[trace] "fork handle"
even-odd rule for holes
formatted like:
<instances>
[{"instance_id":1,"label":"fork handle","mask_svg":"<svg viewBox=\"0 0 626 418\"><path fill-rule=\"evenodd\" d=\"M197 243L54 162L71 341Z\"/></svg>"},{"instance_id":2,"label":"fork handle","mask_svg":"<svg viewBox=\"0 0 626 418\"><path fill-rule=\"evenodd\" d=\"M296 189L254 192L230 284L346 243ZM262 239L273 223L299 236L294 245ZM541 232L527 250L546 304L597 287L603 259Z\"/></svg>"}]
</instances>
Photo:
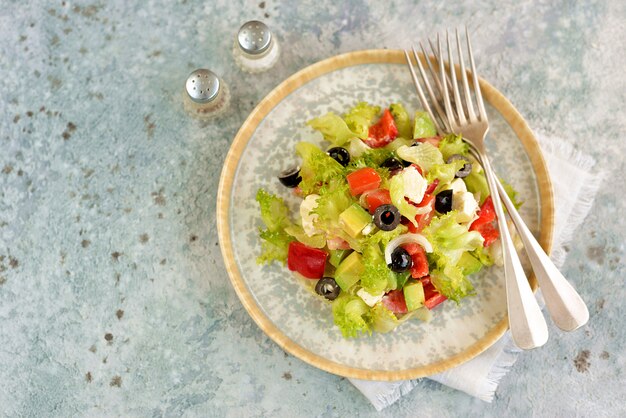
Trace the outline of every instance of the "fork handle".
<instances>
[{"instance_id":1,"label":"fork handle","mask_svg":"<svg viewBox=\"0 0 626 418\"><path fill-rule=\"evenodd\" d=\"M480 157L492 198L498 221L498 226L500 234L504 264L509 324L513 340L519 348L527 350L539 347L545 344L548 338L547 324L530 286L506 224L504 212L499 197L497 182L490 163L485 154L481 152Z\"/></svg>"},{"instance_id":2,"label":"fork handle","mask_svg":"<svg viewBox=\"0 0 626 418\"><path fill-rule=\"evenodd\" d=\"M500 198L506 207L510 217L514 224L523 243L539 285L542 290L546 305L553 321L559 328L565 331L572 331L587 323L589 318L588 308L583 300L573 287L559 271L537 241L524 222L511 201L500 182L496 182Z\"/></svg>"}]
</instances>

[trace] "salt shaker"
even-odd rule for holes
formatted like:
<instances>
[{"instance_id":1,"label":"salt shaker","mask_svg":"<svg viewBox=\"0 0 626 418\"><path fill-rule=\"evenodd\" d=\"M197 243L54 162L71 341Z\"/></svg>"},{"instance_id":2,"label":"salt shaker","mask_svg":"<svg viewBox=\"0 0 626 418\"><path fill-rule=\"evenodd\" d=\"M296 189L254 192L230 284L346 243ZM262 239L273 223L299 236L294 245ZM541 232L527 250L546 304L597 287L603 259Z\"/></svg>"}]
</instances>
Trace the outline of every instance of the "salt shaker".
<instances>
[{"instance_id":1,"label":"salt shaker","mask_svg":"<svg viewBox=\"0 0 626 418\"><path fill-rule=\"evenodd\" d=\"M270 69L278 60L280 53L278 44L267 25L259 21L249 21L242 25L238 32L234 43L233 52L235 61L242 70L251 73L257 73Z\"/></svg>"},{"instance_id":2,"label":"salt shaker","mask_svg":"<svg viewBox=\"0 0 626 418\"><path fill-rule=\"evenodd\" d=\"M184 107L191 115L200 119L210 119L220 115L227 109L230 99L229 91L226 85L216 74L209 70L205 69L197 69L188 76L183 93Z\"/></svg>"}]
</instances>

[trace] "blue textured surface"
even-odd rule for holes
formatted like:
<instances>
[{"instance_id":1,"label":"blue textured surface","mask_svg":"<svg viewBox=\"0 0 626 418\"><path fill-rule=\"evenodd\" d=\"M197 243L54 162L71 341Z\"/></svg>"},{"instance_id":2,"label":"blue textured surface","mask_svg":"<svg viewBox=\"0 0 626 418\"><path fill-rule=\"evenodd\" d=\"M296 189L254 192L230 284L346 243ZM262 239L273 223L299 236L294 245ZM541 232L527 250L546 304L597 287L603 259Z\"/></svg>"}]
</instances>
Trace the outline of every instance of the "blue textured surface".
<instances>
[{"instance_id":1,"label":"blue textured surface","mask_svg":"<svg viewBox=\"0 0 626 418\"><path fill-rule=\"evenodd\" d=\"M626 9L621 1L566 2L491 1L476 5L445 5L438 1L350 3L318 2L148 2L136 7L120 0L106 3L36 2L27 7L16 1L4 1L0 10L0 379L0 412L7 416L359 416L375 411L346 380L321 372L283 353L248 317L229 284L222 264L215 228L215 196L222 161L235 132L254 105L283 78L315 61L344 51L380 47L404 47L437 29L469 23L482 75L510 98L533 127L561 135L595 159L617 180L624 174L626 82L623 73L626 44ZM531 416L616 416L624 414L624 324L624 202L614 183L605 183L587 220L571 244L564 270L590 304L591 321L583 330L566 335L551 327L552 337L544 348L524 354L503 382L493 404L486 404L455 391L427 381L380 416ZM196 67L209 67L223 75L232 92L232 112L216 122L203 124L190 119L183 111L179 96L185 76ZM241 22L258 17L273 27L284 48L281 61L271 73L247 76L235 67L230 51L233 37Z\"/></svg>"}]
</instances>

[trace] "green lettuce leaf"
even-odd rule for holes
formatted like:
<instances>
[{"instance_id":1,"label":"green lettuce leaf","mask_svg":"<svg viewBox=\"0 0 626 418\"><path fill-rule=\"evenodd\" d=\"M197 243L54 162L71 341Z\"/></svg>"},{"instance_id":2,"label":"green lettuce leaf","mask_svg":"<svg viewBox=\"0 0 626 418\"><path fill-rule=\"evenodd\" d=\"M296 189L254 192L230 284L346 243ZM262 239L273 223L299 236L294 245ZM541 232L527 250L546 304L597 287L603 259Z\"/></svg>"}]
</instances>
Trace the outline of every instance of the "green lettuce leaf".
<instances>
[{"instance_id":1,"label":"green lettuce leaf","mask_svg":"<svg viewBox=\"0 0 626 418\"><path fill-rule=\"evenodd\" d=\"M372 295L376 295L381 293L390 288L390 281L396 282L394 274L387 266L383 255L380 249L379 245L367 245L363 251L363 257L364 271L361 277L361 285L366 291Z\"/></svg>"},{"instance_id":2,"label":"green lettuce leaf","mask_svg":"<svg viewBox=\"0 0 626 418\"><path fill-rule=\"evenodd\" d=\"M444 164L443 156L442 155L438 148L429 143L420 143L419 145L413 146L402 146L396 150L397 155L404 160L416 164L426 172L430 171L435 166Z\"/></svg>"},{"instance_id":3,"label":"green lettuce leaf","mask_svg":"<svg viewBox=\"0 0 626 418\"><path fill-rule=\"evenodd\" d=\"M324 234L318 234L310 236L306 234L302 227L296 224L285 227L284 231L288 234L293 237L298 241L310 247L315 248L323 248L326 244L326 238Z\"/></svg>"},{"instance_id":4,"label":"green lettuce leaf","mask_svg":"<svg viewBox=\"0 0 626 418\"><path fill-rule=\"evenodd\" d=\"M409 116L402 104L398 103L392 103L389 108L395 122L398 132L399 137L410 139L412 138L411 125L411 121Z\"/></svg>"},{"instance_id":5,"label":"green lettuce leaf","mask_svg":"<svg viewBox=\"0 0 626 418\"><path fill-rule=\"evenodd\" d=\"M401 323L396 316L381 303L377 303L374 307L370 309L371 326L374 330L378 332L385 333L393 330Z\"/></svg>"},{"instance_id":6,"label":"green lettuce leaf","mask_svg":"<svg viewBox=\"0 0 626 418\"><path fill-rule=\"evenodd\" d=\"M317 192L323 185L332 180L343 179L345 175L344 167L315 145L307 142L301 142L296 145L296 151L302 159L300 173L302 180L299 186L305 195Z\"/></svg>"},{"instance_id":7,"label":"green lettuce leaf","mask_svg":"<svg viewBox=\"0 0 626 418\"><path fill-rule=\"evenodd\" d=\"M436 194L449 183L453 180L457 171L463 168L465 162L461 160L455 160L448 164L443 164L432 166L430 170L426 174L426 178L429 183L433 183L436 178L440 182L434 192Z\"/></svg>"},{"instance_id":8,"label":"green lettuce leaf","mask_svg":"<svg viewBox=\"0 0 626 418\"><path fill-rule=\"evenodd\" d=\"M453 134L449 134L443 138L439 145L439 149L442 154L445 161L447 161L450 156L457 154L467 156L469 152L469 145L465 143L460 135Z\"/></svg>"},{"instance_id":9,"label":"green lettuce leaf","mask_svg":"<svg viewBox=\"0 0 626 418\"><path fill-rule=\"evenodd\" d=\"M361 333L367 333L371 334L370 320L370 309L361 298L342 292L337 299L332 302L332 309L334 322L338 327L345 338L355 338Z\"/></svg>"},{"instance_id":10,"label":"green lettuce leaf","mask_svg":"<svg viewBox=\"0 0 626 418\"><path fill-rule=\"evenodd\" d=\"M437 132L435 126L433 122L430 118L427 112L417 111L415 114L413 134L413 139L426 138L436 136Z\"/></svg>"},{"instance_id":11,"label":"green lettuce leaf","mask_svg":"<svg viewBox=\"0 0 626 418\"><path fill-rule=\"evenodd\" d=\"M518 192L514 189L512 185L501 179L500 178L500 183L501 183L505 191L512 202L516 209L518 209L522 206L523 202L523 201L518 200Z\"/></svg>"},{"instance_id":12,"label":"green lettuce leaf","mask_svg":"<svg viewBox=\"0 0 626 418\"><path fill-rule=\"evenodd\" d=\"M380 112L381 108L378 106L372 106L365 102L360 102L344 115L344 119L347 126L353 133L353 134L362 139L367 139L369 135L369 127Z\"/></svg>"},{"instance_id":13,"label":"green lettuce leaf","mask_svg":"<svg viewBox=\"0 0 626 418\"><path fill-rule=\"evenodd\" d=\"M285 265L287 259L289 243L295 239L284 231L271 231L267 230L260 230L259 235L262 240L261 245L261 254L257 258L257 264L268 264L274 261L278 261Z\"/></svg>"},{"instance_id":14,"label":"green lettuce leaf","mask_svg":"<svg viewBox=\"0 0 626 418\"><path fill-rule=\"evenodd\" d=\"M307 125L322 133L324 139L330 142L335 146L342 146L351 138L355 136L355 135L349 128L345 121L340 117L331 112L330 112L325 115L308 121Z\"/></svg>"},{"instance_id":15,"label":"green lettuce leaf","mask_svg":"<svg viewBox=\"0 0 626 418\"><path fill-rule=\"evenodd\" d=\"M418 209L414 206L410 204L405 200L404 182L401 175L396 175L390 179L389 184L390 197L393 205L397 207L401 215L405 217L417 227L416 217L418 213Z\"/></svg>"},{"instance_id":16,"label":"green lettuce leaf","mask_svg":"<svg viewBox=\"0 0 626 418\"><path fill-rule=\"evenodd\" d=\"M470 295L473 289L472 284L463 273L458 264L464 252L482 248L483 240L482 236L477 231L469 231L467 225L458 224L456 211L452 211L439 217L435 217L422 233L433 246L433 252L428 254L429 262L435 265L430 274L432 281L438 291L449 299L459 302L464 297Z\"/></svg>"},{"instance_id":17,"label":"green lettuce leaf","mask_svg":"<svg viewBox=\"0 0 626 418\"><path fill-rule=\"evenodd\" d=\"M263 189L259 189L256 195L256 199L260 206L262 219L268 230L273 232L282 229L286 226L291 224L289 217L289 210L283 199L270 193Z\"/></svg>"},{"instance_id":18,"label":"green lettuce leaf","mask_svg":"<svg viewBox=\"0 0 626 418\"><path fill-rule=\"evenodd\" d=\"M447 265L442 269L438 267L430 273L431 280L437 291L445 296L450 300L454 300L457 304L465 297L473 294L473 286L467 277L462 272L459 266Z\"/></svg>"},{"instance_id":19,"label":"green lettuce leaf","mask_svg":"<svg viewBox=\"0 0 626 418\"><path fill-rule=\"evenodd\" d=\"M261 217L267 229L260 229L259 234L262 241L261 246L261 254L257 259L258 264L270 263L273 261L278 261L286 264L289 243L295 239L284 231L284 229L292 226L289 216L289 211L284 200L262 189L258 189L256 199L260 206L261 212Z\"/></svg>"}]
</instances>

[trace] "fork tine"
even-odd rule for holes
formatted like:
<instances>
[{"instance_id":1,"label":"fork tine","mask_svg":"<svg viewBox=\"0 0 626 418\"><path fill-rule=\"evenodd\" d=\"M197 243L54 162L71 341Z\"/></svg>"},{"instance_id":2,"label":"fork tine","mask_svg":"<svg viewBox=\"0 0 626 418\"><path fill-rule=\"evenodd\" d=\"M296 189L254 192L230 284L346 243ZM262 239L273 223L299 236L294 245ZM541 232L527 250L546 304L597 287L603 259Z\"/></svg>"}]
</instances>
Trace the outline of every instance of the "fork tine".
<instances>
[{"instance_id":1,"label":"fork tine","mask_svg":"<svg viewBox=\"0 0 626 418\"><path fill-rule=\"evenodd\" d=\"M429 54L427 54L421 42L419 44L423 55L426 57L426 61L432 78L435 82L440 97L443 97L443 88L438 73L434 68L431 61ZM432 53L436 60L437 56L433 48ZM431 50L432 48L432 42L431 44ZM429 41L430 44L430 38Z\"/></svg>"},{"instance_id":2,"label":"fork tine","mask_svg":"<svg viewBox=\"0 0 626 418\"><path fill-rule=\"evenodd\" d=\"M432 89L426 73L419 57L415 49L416 48L412 48L413 54L417 63L422 79L431 100L434 106L436 111L442 122L446 131L451 131L444 111L441 107L437 98ZM425 55L425 58L428 62L428 59ZM432 72L431 75L436 73Z\"/></svg>"},{"instance_id":3,"label":"fork tine","mask_svg":"<svg viewBox=\"0 0 626 418\"><path fill-rule=\"evenodd\" d=\"M435 56L438 66L441 49L441 46L439 42L439 47L437 50L434 46L433 43L430 38L428 40L433 56ZM448 86L448 89L452 89L452 87L450 79L446 73L444 78ZM439 91L443 92L443 89ZM439 39L439 35L437 35L438 37Z\"/></svg>"},{"instance_id":4,"label":"fork tine","mask_svg":"<svg viewBox=\"0 0 626 418\"><path fill-rule=\"evenodd\" d=\"M475 65L472 49L471 42L468 30L466 25L465 29L467 41L468 51L470 62L472 74L474 89L476 95L476 99L481 120L487 120L487 116L484 105L481 92Z\"/></svg>"},{"instance_id":5,"label":"fork tine","mask_svg":"<svg viewBox=\"0 0 626 418\"><path fill-rule=\"evenodd\" d=\"M405 57L410 70L411 75L418 94L419 99L422 105L429 115L439 133L444 133L440 126L432 111L426 98L419 82L409 55L405 49L404 51ZM417 60L419 64L419 58L416 56Z\"/></svg>"},{"instance_id":6,"label":"fork tine","mask_svg":"<svg viewBox=\"0 0 626 418\"><path fill-rule=\"evenodd\" d=\"M446 29L446 40L448 52L448 62L451 80L452 87L454 96L454 100L459 123L463 124L468 120L466 120L460 96L456 75L456 69L454 64L453 53L452 47L450 41L449 33Z\"/></svg>"},{"instance_id":7,"label":"fork tine","mask_svg":"<svg viewBox=\"0 0 626 418\"><path fill-rule=\"evenodd\" d=\"M464 93L467 111L470 122L476 121L476 116L473 105L468 82L462 51L458 29L455 30L456 34L457 48L459 56L459 62L460 66L462 83L463 83Z\"/></svg>"},{"instance_id":8,"label":"fork tine","mask_svg":"<svg viewBox=\"0 0 626 418\"><path fill-rule=\"evenodd\" d=\"M450 100L447 83L443 83L443 96L445 107L446 113L450 126L453 127L456 123ZM439 59L438 57L440 75L442 80L445 79L445 70L443 58L443 53L441 47L441 43L440 38L438 35L437 40L439 52Z\"/></svg>"}]
</instances>

